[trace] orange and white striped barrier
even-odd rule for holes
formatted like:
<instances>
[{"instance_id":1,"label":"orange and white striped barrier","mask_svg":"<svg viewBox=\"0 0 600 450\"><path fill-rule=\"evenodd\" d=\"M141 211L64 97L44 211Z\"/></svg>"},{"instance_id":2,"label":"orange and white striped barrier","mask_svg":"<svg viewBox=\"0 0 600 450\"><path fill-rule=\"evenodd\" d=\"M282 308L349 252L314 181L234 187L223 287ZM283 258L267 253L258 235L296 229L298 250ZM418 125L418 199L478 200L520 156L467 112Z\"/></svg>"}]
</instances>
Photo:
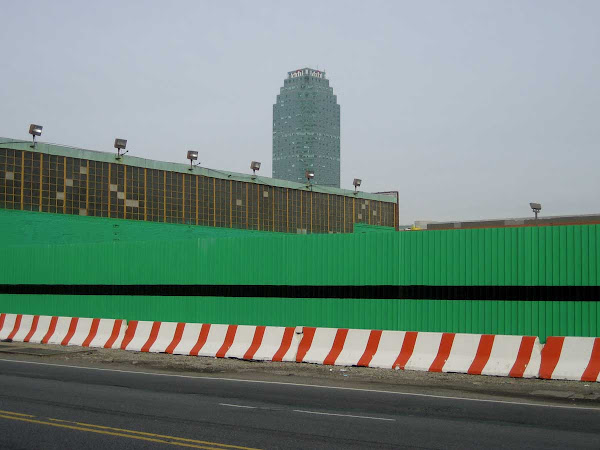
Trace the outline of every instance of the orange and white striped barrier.
<instances>
[{"instance_id":1,"label":"orange and white striped barrier","mask_svg":"<svg viewBox=\"0 0 600 450\"><path fill-rule=\"evenodd\" d=\"M435 372L453 372L488 375L519 377L537 377L541 359L541 346L538 337L444 333L388 331L304 327L302 340L299 345L296 361L330 365L337 365L394 368Z\"/></svg>"},{"instance_id":2,"label":"orange and white striped barrier","mask_svg":"<svg viewBox=\"0 0 600 450\"><path fill-rule=\"evenodd\" d=\"M590 381L600 381L600 337L549 337L543 349L537 337L525 336L393 331L305 327L281 327L161 322L131 321L127 326L125 320L16 314L1 313L0 318L0 340L111 348L139 351L253 360L308 362L327 365L360 366L438 372L452 372L501 376Z\"/></svg>"},{"instance_id":3,"label":"orange and white striped barrier","mask_svg":"<svg viewBox=\"0 0 600 450\"><path fill-rule=\"evenodd\" d=\"M547 379L561 379L594 382L600 381L600 337L548 337L545 345L542 351L542 356L540 372L540 378Z\"/></svg>"},{"instance_id":4,"label":"orange and white striped barrier","mask_svg":"<svg viewBox=\"0 0 600 450\"><path fill-rule=\"evenodd\" d=\"M85 318L14 314L4 314L0 315L0 340L11 340L17 342L43 343L89 347L119 348L125 334L126 325L124 320L112 319Z\"/></svg>"},{"instance_id":5,"label":"orange and white striped barrier","mask_svg":"<svg viewBox=\"0 0 600 450\"><path fill-rule=\"evenodd\" d=\"M294 327L270 327L264 326L230 325L162 322L130 321L121 348L127 350L147 352L160 352L185 355L218 357L223 358L236 358L250 360L288 361L294 361L299 341Z\"/></svg>"}]
</instances>

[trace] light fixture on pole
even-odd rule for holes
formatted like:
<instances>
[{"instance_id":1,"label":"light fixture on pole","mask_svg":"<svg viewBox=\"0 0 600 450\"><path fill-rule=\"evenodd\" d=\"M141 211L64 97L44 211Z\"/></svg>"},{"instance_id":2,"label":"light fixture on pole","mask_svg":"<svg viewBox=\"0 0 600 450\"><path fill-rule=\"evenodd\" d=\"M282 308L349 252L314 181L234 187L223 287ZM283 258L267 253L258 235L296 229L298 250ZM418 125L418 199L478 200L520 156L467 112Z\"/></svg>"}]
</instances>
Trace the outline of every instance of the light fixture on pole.
<instances>
[{"instance_id":1,"label":"light fixture on pole","mask_svg":"<svg viewBox=\"0 0 600 450\"><path fill-rule=\"evenodd\" d=\"M250 167L250 168L253 172L254 177L256 175L256 171L260 170L261 164L261 162L256 161L252 161Z\"/></svg>"},{"instance_id":2,"label":"light fixture on pole","mask_svg":"<svg viewBox=\"0 0 600 450\"><path fill-rule=\"evenodd\" d=\"M32 148L35 148L36 144L35 140L36 136L41 136L42 132L43 126L34 124L30 124L29 130L29 134L31 134L33 139L33 143Z\"/></svg>"},{"instance_id":3,"label":"light fixture on pole","mask_svg":"<svg viewBox=\"0 0 600 450\"><path fill-rule=\"evenodd\" d=\"M121 153L121 151L126 149L127 141L128 140L124 139L116 138L114 144L114 148L118 149L117 150L117 155L116 160L120 160L122 156L129 152L128 151L127 149L125 152Z\"/></svg>"},{"instance_id":4,"label":"light fixture on pole","mask_svg":"<svg viewBox=\"0 0 600 450\"><path fill-rule=\"evenodd\" d=\"M314 179L315 174L313 170L306 170L305 172L305 176L307 180L307 183L310 187L311 183L311 180Z\"/></svg>"},{"instance_id":5,"label":"light fixture on pole","mask_svg":"<svg viewBox=\"0 0 600 450\"><path fill-rule=\"evenodd\" d=\"M355 195L357 192L357 188L361 186L362 180L357 178L356 177L353 181L353 185L355 189Z\"/></svg>"},{"instance_id":6,"label":"light fixture on pole","mask_svg":"<svg viewBox=\"0 0 600 450\"><path fill-rule=\"evenodd\" d=\"M194 167L194 161L197 161L198 159L198 152L196 151L190 150L188 151L187 152L187 158L190 162L190 167L188 170L192 171ZM197 165L196 166L200 164L199 162L195 164Z\"/></svg>"},{"instance_id":7,"label":"light fixture on pole","mask_svg":"<svg viewBox=\"0 0 600 450\"><path fill-rule=\"evenodd\" d=\"M542 207L540 203L532 203L534 202L530 203L530 206L533 211L535 215L535 219L537 222L538 217L538 213L541 211Z\"/></svg>"}]
</instances>

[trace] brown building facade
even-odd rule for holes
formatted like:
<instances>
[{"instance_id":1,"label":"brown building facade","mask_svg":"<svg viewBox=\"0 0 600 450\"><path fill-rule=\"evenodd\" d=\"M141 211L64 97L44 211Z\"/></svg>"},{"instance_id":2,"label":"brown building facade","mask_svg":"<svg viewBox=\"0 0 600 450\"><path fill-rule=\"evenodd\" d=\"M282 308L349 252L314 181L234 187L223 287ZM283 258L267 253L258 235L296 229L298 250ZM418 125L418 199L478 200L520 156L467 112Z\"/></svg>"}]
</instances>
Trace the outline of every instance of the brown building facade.
<instances>
[{"instance_id":1,"label":"brown building facade","mask_svg":"<svg viewBox=\"0 0 600 450\"><path fill-rule=\"evenodd\" d=\"M319 186L312 186L250 175L231 173L197 167L190 171L187 165L161 162L128 156L117 159L115 154L78 149L41 143L33 149L29 142L0 142L0 208L175 223L293 233L352 233L354 223L394 227L398 225L398 207L396 197L391 195L371 194Z\"/></svg>"}]
</instances>

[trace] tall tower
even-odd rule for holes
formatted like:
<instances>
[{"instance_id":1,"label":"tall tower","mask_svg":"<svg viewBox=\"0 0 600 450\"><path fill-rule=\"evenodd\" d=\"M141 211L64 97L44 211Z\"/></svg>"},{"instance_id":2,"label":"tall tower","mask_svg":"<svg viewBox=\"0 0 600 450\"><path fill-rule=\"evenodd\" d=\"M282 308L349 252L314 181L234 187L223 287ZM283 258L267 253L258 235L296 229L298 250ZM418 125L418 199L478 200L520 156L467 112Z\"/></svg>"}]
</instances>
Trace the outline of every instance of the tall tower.
<instances>
[{"instance_id":1,"label":"tall tower","mask_svg":"<svg viewBox=\"0 0 600 450\"><path fill-rule=\"evenodd\" d=\"M340 107L324 72L308 68L303 68L288 73L273 108L273 178L306 183L305 171L312 170L315 174L313 184L340 187Z\"/></svg>"}]
</instances>

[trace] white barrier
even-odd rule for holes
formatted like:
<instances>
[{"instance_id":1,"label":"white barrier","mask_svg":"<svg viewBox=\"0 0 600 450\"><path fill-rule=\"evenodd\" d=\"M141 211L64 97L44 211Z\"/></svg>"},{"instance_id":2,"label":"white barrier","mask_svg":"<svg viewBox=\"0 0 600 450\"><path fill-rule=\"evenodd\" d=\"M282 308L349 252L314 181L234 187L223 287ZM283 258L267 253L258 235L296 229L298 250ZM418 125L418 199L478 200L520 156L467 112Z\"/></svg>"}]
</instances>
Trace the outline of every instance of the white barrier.
<instances>
[{"instance_id":1,"label":"white barrier","mask_svg":"<svg viewBox=\"0 0 600 450\"><path fill-rule=\"evenodd\" d=\"M600 337L548 337L545 345L542 351L542 359L540 371L540 378L549 379L561 379L594 382L600 381Z\"/></svg>"},{"instance_id":2,"label":"white barrier","mask_svg":"<svg viewBox=\"0 0 600 450\"><path fill-rule=\"evenodd\" d=\"M517 377L534 377L588 381L600 381L600 338L550 337L543 349L537 337L504 335L490 335L300 327L296 334L294 327L282 327L131 321L127 327L124 320L13 314L4 314L0 315L0 340L93 347L116 348L146 352L162 352L175 354L260 360L309 362L318 364L391 368L437 372L448 372Z\"/></svg>"},{"instance_id":3,"label":"white barrier","mask_svg":"<svg viewBox=\"0 0 600 450\"><path fill-rule=\"evenodd\" d=\"M17 342L44 343L66 345L74 345L90 347L119 348L125 334L126 321L115 319L81 318L50 316L14 314L0 314L0 340L8 339Z\"/></svg>"},{"instance_id":4,"label":"white barrier","mask_svg":"<svg viewBox=\"0 0 600 450\"><path fill-rule=\"evenodd\" d=\"M362 366L438 372L451 372L518 377L537 377L540 365L541 345L537 337L468 334L341 329L304 327L303 337L298 350L296 361L330 365Z\"/></svg>"},{"instance_id":5,"label":"white barrier","mask_svg":"<svg viewBox=\"0 0 600 450\"><path fill-rule=\"evenodd\" d=\"M285 361L294 361L299 341L292 327L274 327L239 325L202 324L186 323L157 322L130 321L121 349L148 352L162 352L175 354L256 360Z\"/></svg>"}]
</instances>

